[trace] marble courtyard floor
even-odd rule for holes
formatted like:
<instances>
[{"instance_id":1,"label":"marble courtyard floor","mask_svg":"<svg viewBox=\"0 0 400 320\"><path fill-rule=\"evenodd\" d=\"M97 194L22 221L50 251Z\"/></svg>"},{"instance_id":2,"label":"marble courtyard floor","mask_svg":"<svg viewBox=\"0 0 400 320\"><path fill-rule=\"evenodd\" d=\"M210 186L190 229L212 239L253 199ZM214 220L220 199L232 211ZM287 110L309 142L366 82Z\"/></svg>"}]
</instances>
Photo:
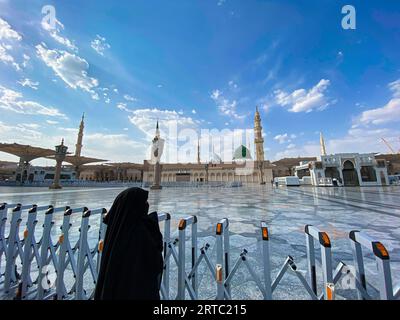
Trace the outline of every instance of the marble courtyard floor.
<instances>
[{"instance_id":1,"label":"marble courtyard floor","mask_svg":"<svg viewBox=\"0 0 400 320\"><path fill-rule=\"evenodd\" d=\"M311 224L328 233L331 238L334 266L341 260L349 264L353 264L350 244L348 236L350 230L361 230L383 243L390 252L393 282L400 285L400 187L330 188L299 187L295 188L273 188L269 185L233 188L165 188L160 191L151 191L149 196L150 210L169 212L172 217L172 236L177 237L176 229L180 218L189 215L198 216L199 246L208 241L213 249L215 226L219 219L227 217L230 222L231 246L232 250L231 263L235 262L242 248L248 249L248 256L257 273L261 276L262 272L260 237L260 222L265 221L269 227L271 238L271 254L272 276L274 277L287 256L292 255L300 270L305 272L307 268L304 228L305 224ZM109 209L113 200L123 188L70 188L57 191L51 191L45 188L22 188L0 187L0 202L47 205L79 207L86 206L93 209L103 207ZM263 297L243 267L238 273L232 285L232 294L234 299L259 299ZM273 296L278 299L303 299L308 297L295 276L287 274ZM200 283L200 297L209 298L216 292L210 277L206 272ZM366 269L372 284L376 285L376 267L371 255L366 255ZM343 290L340 295L347 298L354 298L355 294L354 290ZM98 219L92 221L94 231L98 226ZM78 233L79 224L75 223L74 230ZM176 275L172 271L171 284ZM211 256L215 260L215 253L212 249ZM56 223L61 223L62 215Z\"/></svg>"}]
</instances>

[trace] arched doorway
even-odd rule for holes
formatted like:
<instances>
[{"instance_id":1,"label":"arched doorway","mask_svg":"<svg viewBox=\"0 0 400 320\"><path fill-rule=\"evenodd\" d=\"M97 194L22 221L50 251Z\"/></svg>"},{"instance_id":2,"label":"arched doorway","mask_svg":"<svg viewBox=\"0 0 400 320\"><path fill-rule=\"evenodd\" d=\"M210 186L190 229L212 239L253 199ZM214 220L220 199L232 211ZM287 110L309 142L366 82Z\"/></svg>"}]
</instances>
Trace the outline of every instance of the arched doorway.
<instances>
[{"instance_id":1,"label":"arched doorway","mask_svg":"<svg viewBox=\"0 0 400 320\"><path fill-rule=\"evenodd\" d=\"M387 184L386 178L384 173L382 172L380 172L381 185L384 186L388 185Z\"/></svg>"},{"instance_id":2,"label":"arched doorway","mask_svg":"<svg viewBox=\"0 0 400 320\"><path fill-rule=\"evenodd\" d=\"M343 175L344 185L347 186L359 186L359 181L358 177L357 172L352 161L348 160L346 160L343 165L343 171L342 169Z\"/></svg>"}]
</instances>

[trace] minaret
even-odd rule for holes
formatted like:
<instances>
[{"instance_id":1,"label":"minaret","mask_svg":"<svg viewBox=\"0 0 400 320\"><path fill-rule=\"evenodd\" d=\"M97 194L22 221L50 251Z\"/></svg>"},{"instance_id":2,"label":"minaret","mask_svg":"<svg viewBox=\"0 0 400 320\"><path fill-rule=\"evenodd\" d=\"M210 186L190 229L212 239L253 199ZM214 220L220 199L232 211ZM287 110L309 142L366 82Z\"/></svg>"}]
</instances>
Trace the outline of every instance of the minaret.
<instances>
[{"instance_id":1,"label":"minaret","mask_svg":"<svg viewBox=\"0 0 400 320\"><path fill-rule=\"evenodd\" d=\"M320 142L321 156L325 156L327 155L326 150L326 148L324 138L322 132L320 132Z\"/></svg>"},{"instance_id":2,"label":"minaret","mask_svg":"<svg viewBox=\"0 0 400 320\"><path fill-rule=\"evenodd\" d=\"M80 157L81 155L81 151L83 146L82 143L83 139L84 123L84 113L83 113L79 128L79 131L77 140L75 152L75 156Z\"/></svg>"},{"instance_id":3,"label":"minaret","mask_svg":"<svg viewBox=\"0 0 400 320\"><path fill-rule=\"evenodd\" d=\"M201 164L200 155L200 138L198 138L197 154L197 163L200 164Z\"/></svg>"},{"instance_id":4,"label":"minaret","mask_svg":"<svg viewBox=\"0 0 400 320\"><path fill-rule=\"evenodd\" d=\"M261 162L264 161L264 148L263 146L264 140L262 136L262 132L261 119L258 109L256 106L256 110L254 122L254 134L255 138L254 143L255 141L256 160Z\"/></svg>"},{"instance_id":5,"label":"minaret","mask_svg":"<svg viewBox=\"0 0 400 320\"><path fill-rule=\"evenodd\" d=\"M157 119L156 129L156 133L155 137L159 139L160 137L159 123Z\"/></svg>"}]
</instances>

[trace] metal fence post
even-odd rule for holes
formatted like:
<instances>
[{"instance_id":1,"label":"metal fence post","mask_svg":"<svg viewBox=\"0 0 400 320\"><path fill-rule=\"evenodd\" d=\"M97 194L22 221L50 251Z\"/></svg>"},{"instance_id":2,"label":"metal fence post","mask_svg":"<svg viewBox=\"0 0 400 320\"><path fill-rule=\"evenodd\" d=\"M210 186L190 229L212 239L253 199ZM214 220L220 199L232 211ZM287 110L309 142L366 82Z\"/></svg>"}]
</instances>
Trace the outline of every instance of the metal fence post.
<instances>
[{"instance_id":1,"label":"metal fence post","mask_svg":"<svg viewBox=\"0 0 400 320\"><path fill-rule=\"evenodd\" d=\"M391 274L390 263L390 259L389 254L384 245L381 242L375 241L372 244L372 249L376 259L378 275L380 281L379 282L380 298L383 300L393 300L393 288Z\"/></svg>"},{"instance_id":2,"label":"metal fence post","mask_svg":"<svg viewBox=\"0 0 400 320\"><path fill-rule=\"evenodd\" d=\"M89 218L91 214L91 210L87 210L87 211L83 213L82 218L80 230L79 246L78 255L77 266L76 285L75 300L82 300L85 296L84 292L83 283L85 261L87 250L87 237Z\"/></svg>"},{"instance_id":3,"label":"metal fence post","mask_svg":"<svg viewBox=\"0 0 400 320\"><path fill-rule=\"evenodd\" d=\"M312 290L316 295L317 293L317 289L316 272L315 257L314 238L309 234L309 230L308 230L311 225L306 225L305 228L306 245L307 249L308 271L309 278Z\"/></svg>"},{"instance_id":4,"label":"metal fence post","mask_svg":"<svg viewBox=\"0 0 400 320\"><path fill-rule=\"evenodd\" d=\"M355 240L355 233L360 231L358 231L354 230L350 232L349 237L352 241L351 242L350 240L353 254L353 259L356 273L355 276L358 280L363 288L366 290L367 288L365 271L363 259L362 250L361 244L359 243ZM362 293L358 290L357 291L357 292L359 299L365 299Z\"/></svg>"},{"instance_id":5,"label":"metal fence post","mask_svg":"<svg viewBox=\"0 0 400 320\"><path fill-rule=\"evenodd\" d=\"M191 266L192 270L195 266L197 261L197 217L193 215L193 222L191 227L192 235L191 244L192 242L191 255ZM192 273L192 286L193 290L197 296L198 290L197 272Z\"/></svg>"},{"instance_id":6,"label":"metal fence post","mask_svg":"<svg viewBox=\"0 0 400 320\"><path fill-rule=\"evenodd\" d=\"M97 253L98 251L97 258L97 274L99 274L100 270L100 269L102 254L104 247L104 242L107 229L107 225L104 223L104 219L107 213L107 211L105 208L102 213L100 215L100 224L99 235L98 248Z\"/></svg>"},{"instance_id":7,"label":"metal fence post","mask_svg":"<svg viewBox=\"0 0 400 320\"><path fill-rule=\"evenodd\" d=\"M177 299L180 300L184 300L185 298L185 249L186 243L185 245L186 237L186 221L187 220L184 219L180 220L180 221L178 229L179 229L179 241L178 245L179 249L178 256L178 282Z\"/></svg>"},{"instance_id":8,"label":"metal fence post","mask_svg":"<svg viewBox=\"0 0 400 320\"><path fill-rule=\"evenodd\" d=\"M16 243L18 236L20 217L21 219L21 204L17 204L17 205L12 211L12 215L9 235L8 240L8 245L6 253L6 265L5 269L4 290L7 295L10 289L12 279L15 266L16 255L15 250L16 252Z\"/></svg>"},{"instance_id":9,"label":"metal fence post","mask_svg":"<svg viewBox=\"0 0 400 320\"><path fill-rule=\"evenodd\" d=\"M28 218L26 228L24 232L24 245L22 266L21 281L21 299L25 299L28 289L31 284L31 276L30 278L31 265L32 259L31 261L32 248L33 244L32 242L34 238L34 232L36 223L37 211L37 207L35 204L28 212Z\"/></svg>"},{"instance_id":10,"label":"metal fence post","mask_svg":"<svg viewBox=\"0 0 400 320\"><path fill-rule=\"evenodd\" d=\"M269 232L267 226L265 222L261 222L262 243L263 263L264 279L265 295L265 299L270 300L272 300L272 284L271 275L270 260L269 239Z\"/></svg>"},{"instance_id":11,"label":"metal fence post","mask_svg":"<svg viewBox=\"0 0 400 320\"><path fill-rule=\"evenodd\" d=\"M43 232L41 241L41 245L39 267L37 298L38 300L42 300L44 297L45 288L44 290L43 285L44 276L48 274L43 274L43 268L47 265L48 253L51 244L50 241L51 234L51 230L53 223L53 218L54 208L52 207L45 212L45 220L43 226Z\"/></svg>"},{"instance_id":12,"label":"metal fence post","mask_svg":"<svg viewBox=\"0 0 400 320\"><path fill-rule=\"evenodd\" d=\"M217 291L217 295L216 299L219 300L224 300L225 296L224 289L224 283L223 268L221 264L216 264L216 273Z\"/></svg>"},{"instance_id":13,"label":"metal fence post","mask_svg":"<svg viewBox=\"0 0 400 320\"><path fill-rule=\"evenodd\" d=\"M5 224L7 220L7 215L8 207L7 203L4 203L0 204L0 270L1 268L2 257L5 252L6 248L7 248L5 236Z\"/></svg>"},{"instance_id":14,"label":"metal fence post","mask_svg":"<svg viewBox=\"0 0 400 320\"><path fill-rule=\"evenodd\" d=\"M171 217L169 213L166 213L166 218L164 222L164 263L163 282L167 298L168 300L170 292L169 283L170 262L170 261L168 253L168 246L170 242L170 227ZM168 254L168 259L167 257Z\"/></svg>"},{"instance_id":15,"label":"metal fence post","mask_svg":"<svg viewBox=\"0 0 400 320\"><path fill-rule=\"evenodd\" d=\"M57 300L61 300L64 299L67 293L65 289L64 279L64 275L66 267L66 256L68 248L69 240L69 230L71 226L70 222L70 218L73 210L69 208L65 211L63 219L63 223L61 229L62 233L59 238L60 249L59 250L58 266L57 271L56 288Z\"/></svg>"},{"instance_id":16,"label":"metal fence post","mask_svg":"<svg viewBox=\"0 0 400 320\"><path fill-rule=\"evenodd\" d=\"M385 246L381 242L373 240L368 236L356 230L349 233L351 241L359 244L371 251L374 254L377 266L378 277L379 283L379 292L381 300L390 300L394 298L393 286L392 282L390 264L390 259L389 254ZM363 259L361 254L361 259L355 255L354 259L360 259L358 264L363 266Z\"/></svg>"},{"instance_id":17,"label":"metal fence post","mask_svg":"<svg viewBox=\"0 0 400 320\"><path fill-rule=\"evenodd\" d=\"M229 276L230 272L230 245L229 238L230 240L229 229L229 221L230 220L226 219L226 226L224 232L224 246L225 266L225 279ZM231 294L231 288L230 284L226 284L226 290L230 297Z\"/></svg>"},{"instance_id":18,"label":"metal fence post","mask_svg":"<svg viewBox=\"0 0 400 320\"><path fill-rule=\"evenodd\" d=\"M219 222L218 224L217 222L216 233L216 270L217 292L217 300L223 300L224 298L224 284L225 278L224 280L223 261L224 252L223 249L223 232L224 226L223 222Z\"/></svg>"}]
</instances>

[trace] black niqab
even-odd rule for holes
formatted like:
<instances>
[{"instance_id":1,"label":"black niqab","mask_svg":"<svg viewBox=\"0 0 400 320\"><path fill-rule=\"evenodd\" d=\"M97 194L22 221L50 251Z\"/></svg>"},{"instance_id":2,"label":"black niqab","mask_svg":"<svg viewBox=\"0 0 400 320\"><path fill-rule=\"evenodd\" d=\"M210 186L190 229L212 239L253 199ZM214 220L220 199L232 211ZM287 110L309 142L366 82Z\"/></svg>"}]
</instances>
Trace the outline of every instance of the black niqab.
<instances>
[{"instance_id":1,"label":"black niqab","mask_svg":"<svg viewBox=\"0 0 400 320\"><path fill-rule=\"evenodd\" d=\"M118 195L104 221L107 225L107 229L104 244L104 248L101 260L100 270L96 287L94 299L99 300L122 299L149 300L160 300L159 287L163 267L162 250L162 236L159 228L157 214L153 213L148 215L149 206L147 202L148 191L138 188L129 188Z\"/></svg>"}]
</instances>

